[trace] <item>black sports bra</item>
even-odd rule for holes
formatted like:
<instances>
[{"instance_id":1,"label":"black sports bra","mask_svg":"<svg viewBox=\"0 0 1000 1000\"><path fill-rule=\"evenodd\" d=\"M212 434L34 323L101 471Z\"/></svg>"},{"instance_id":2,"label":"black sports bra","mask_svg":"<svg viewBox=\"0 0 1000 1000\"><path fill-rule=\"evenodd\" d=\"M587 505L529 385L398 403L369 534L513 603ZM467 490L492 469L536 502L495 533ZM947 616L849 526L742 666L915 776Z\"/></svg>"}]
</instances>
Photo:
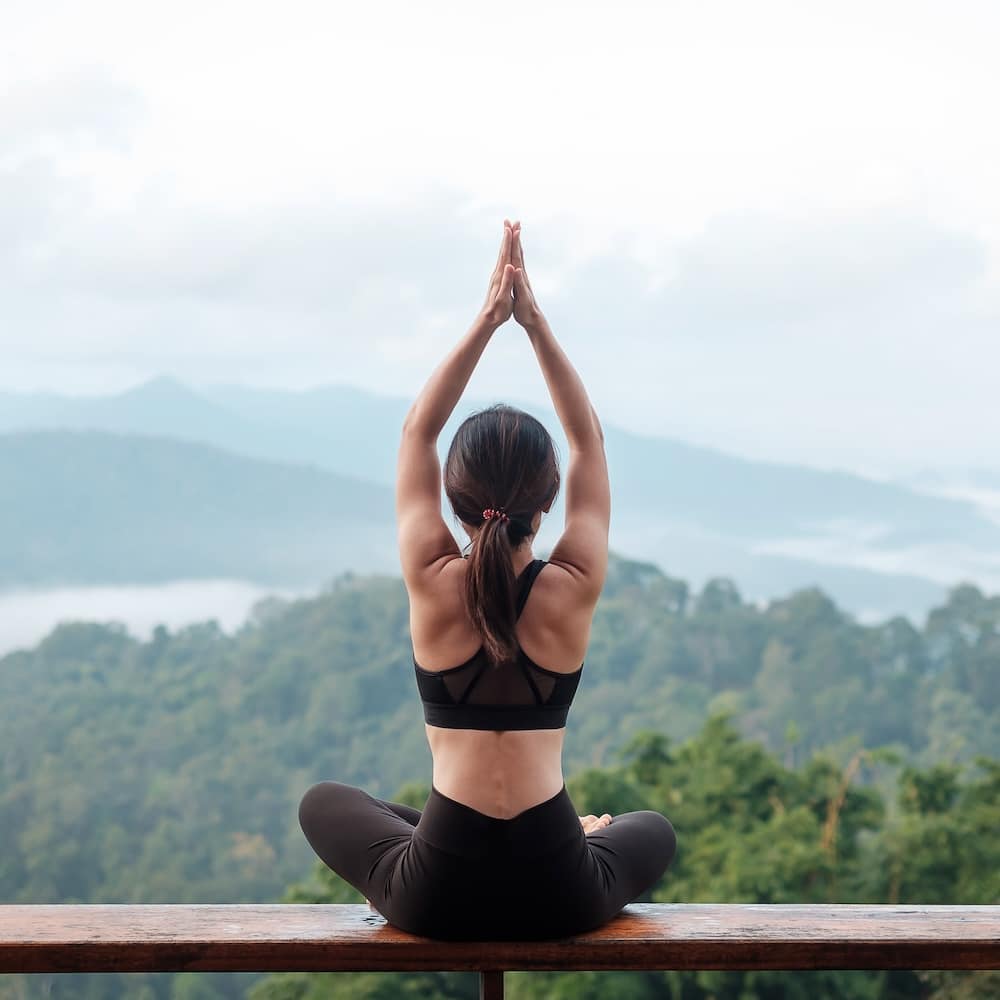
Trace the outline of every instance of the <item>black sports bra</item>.
<instances>
[{"instance_id":1,"label":"black sports bra","mask_svg":"<svg viewBox=\"0 0 1000 1000\"><path fill-rule=\"evenodd\" d=\"M438 727L497 731L516 730L556 729L564 727L584 666L571 673L551 671L534 663L518 646L517 662L493 668L481 647L472 657L460 665L438 671L427 671L414 661L417 685L423 705L425 722ZM519 575L516 609L519 618L535 579L545 564L545 560L535 559Z\"/></svg>"}]
</instances>

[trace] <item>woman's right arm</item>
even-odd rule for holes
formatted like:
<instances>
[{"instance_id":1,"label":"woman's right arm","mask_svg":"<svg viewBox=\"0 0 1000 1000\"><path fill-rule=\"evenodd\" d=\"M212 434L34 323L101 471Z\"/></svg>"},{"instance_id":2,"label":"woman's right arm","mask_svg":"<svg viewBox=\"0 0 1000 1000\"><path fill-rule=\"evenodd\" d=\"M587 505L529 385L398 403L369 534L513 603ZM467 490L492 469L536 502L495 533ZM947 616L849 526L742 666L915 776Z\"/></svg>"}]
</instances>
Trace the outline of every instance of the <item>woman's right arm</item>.
<instances>
[{"instance_id":1,"label":"woman's right arm","mask_svg":"<svg viewBox=\"0 0 1000 1000\"><path fill-rule=\"evenodd\" d=\"M610 517L610 488L602 428L580 377L557 341L535 300L524 267L519 225L515 225L511 259L515 266L514 297L514 316L527 333L569 444L570 454L565 487L565 526L563 534L552 551L549 562L562 566L576 579L581 599L596 604L606 576Z\"/></svg>"}]
</instances>

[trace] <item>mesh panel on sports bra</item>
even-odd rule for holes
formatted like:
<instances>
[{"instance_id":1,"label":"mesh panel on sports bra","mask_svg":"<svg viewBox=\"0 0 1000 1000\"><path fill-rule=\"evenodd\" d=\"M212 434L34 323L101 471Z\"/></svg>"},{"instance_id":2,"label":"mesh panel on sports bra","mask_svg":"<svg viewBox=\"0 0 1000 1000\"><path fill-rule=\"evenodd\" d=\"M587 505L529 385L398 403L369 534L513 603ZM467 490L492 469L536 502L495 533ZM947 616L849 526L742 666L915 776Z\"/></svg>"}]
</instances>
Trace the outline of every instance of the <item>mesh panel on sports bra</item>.
<instances>
[{"instance_id":1,"label":"mesh panel on sports bra","mask_svg":"<svg viewBox=\"0 0 1000 1000\"><path fill-rule=\"evenodd\" d=\"M517 664L506 664L494 668L479 656L468 668L442 678L449 693L456 702L466 704L494 705L507 704L525 705L544 704L550 699L557 679L539 672L532 663L526 662L522 652Z\"/></svg>"}]
</instances>

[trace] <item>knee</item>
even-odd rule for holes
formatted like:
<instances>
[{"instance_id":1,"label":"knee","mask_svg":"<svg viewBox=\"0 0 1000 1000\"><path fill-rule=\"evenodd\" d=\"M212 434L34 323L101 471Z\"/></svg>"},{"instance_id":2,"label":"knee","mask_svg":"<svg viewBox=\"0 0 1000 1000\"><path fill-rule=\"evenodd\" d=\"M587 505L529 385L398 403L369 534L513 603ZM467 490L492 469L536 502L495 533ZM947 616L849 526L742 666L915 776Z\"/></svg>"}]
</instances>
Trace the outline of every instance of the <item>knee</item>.
<instances>
[{"instance_id":1,"label":"knee","mask_svg":"<svg viewBox=\"0 0 1000 1000\"><path fill-rule=\"evenodd\" d=\"M652 834L653 846L651 852L652 858L656 861L661 873L667 869L675 856L677 840L675 831L669 820L661 814L651 810L643 812Z\"/></svg>"},{"instance_id":2,"label":"knee","mask_svg":"<svg viewBox=\"0 0 1000 1000\"><path fill-rule=\"evenodd\" d=\"M337 802L350 786L333 781L322 781L310 787L303 796L298 806L298 817L301 828L308 838L311 831L328 824L333 811L337 806Z\"/></svg>"}]
</instances>

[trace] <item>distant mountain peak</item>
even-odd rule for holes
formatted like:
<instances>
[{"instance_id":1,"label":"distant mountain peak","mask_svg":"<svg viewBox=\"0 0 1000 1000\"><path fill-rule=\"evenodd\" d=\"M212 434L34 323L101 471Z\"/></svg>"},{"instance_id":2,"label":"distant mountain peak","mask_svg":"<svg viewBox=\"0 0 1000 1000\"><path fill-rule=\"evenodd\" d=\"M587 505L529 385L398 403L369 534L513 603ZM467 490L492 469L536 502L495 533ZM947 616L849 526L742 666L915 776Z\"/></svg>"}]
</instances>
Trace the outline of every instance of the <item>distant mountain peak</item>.
<instances>
[{"instance_id":1,"label":"distant mountain peak","mask_svg":"<svg viewBox=\"0 0 1000 1000\"><path fill-rule=\"evenodd\" d=\"M167 374L162 374L153 377L119 394L120 397L138 396L165 398L188 398L199 395L178 378Z\"/></svg>"}]
</instances>

